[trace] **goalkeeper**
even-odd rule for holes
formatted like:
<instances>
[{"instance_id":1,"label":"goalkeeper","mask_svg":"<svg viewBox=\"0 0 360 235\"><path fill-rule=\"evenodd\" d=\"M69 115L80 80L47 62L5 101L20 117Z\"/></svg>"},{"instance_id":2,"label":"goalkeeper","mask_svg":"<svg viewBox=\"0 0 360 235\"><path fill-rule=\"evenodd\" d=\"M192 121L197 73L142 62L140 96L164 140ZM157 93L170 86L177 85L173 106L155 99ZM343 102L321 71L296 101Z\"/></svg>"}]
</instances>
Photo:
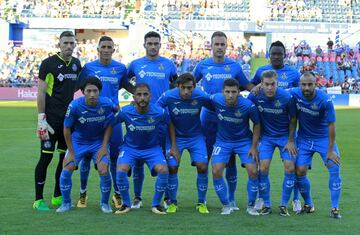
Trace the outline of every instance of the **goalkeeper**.
<instances>
[{"instance_id":1,"label":"goalkeeper","mask_svg":"<svg viewBox=\"0 0 360 235\"><path fill-rule=\"evenodd\" d=\"M33 205L34 210L46 211L50 209L43 198L43 192L46 179L47 168L51 161L55 150L55 143L60 155L55 174L55 187L53 197L51 201L52 205L56 207L61 205L62 201L61 191L59 185L59 180L62 169L62 164L66 149L66 145L63 134L63 124L66 111L69 104L72 100L77 87L77 82L78 76L81 70L81 66L80 61L72 56L74 50L76 45L74 34L70 31L64 31L60 36L58 45L60 52L43 60L41 64L39 74L37 103L38 113L38 125L37 132L41 142L41 149L40 158L35 169L35 201Z\"/></svg>"}]
</instances>

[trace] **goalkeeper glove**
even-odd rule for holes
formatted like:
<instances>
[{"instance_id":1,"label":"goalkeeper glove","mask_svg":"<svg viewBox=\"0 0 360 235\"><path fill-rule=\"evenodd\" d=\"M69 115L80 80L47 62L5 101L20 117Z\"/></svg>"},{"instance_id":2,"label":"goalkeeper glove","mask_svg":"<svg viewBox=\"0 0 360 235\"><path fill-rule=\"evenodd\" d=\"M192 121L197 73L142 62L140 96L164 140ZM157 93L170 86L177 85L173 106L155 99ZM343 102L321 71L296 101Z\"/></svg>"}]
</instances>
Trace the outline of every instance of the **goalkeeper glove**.
<instances>
[{"instance_id":1,"label":"goalkeeper glove","mask_svg":"<svg viewBox=\"0 0 360 235\"><path fill-rule=\"evenodd\" d=\"M45 113L39 113L38 116L38 121L37 136L42 140L48 140L49 138L49 131L50 133L50 134L54 134L55 132L52 127L48 124L46 120L46 116Z\"/></svg>"}]
</instances>

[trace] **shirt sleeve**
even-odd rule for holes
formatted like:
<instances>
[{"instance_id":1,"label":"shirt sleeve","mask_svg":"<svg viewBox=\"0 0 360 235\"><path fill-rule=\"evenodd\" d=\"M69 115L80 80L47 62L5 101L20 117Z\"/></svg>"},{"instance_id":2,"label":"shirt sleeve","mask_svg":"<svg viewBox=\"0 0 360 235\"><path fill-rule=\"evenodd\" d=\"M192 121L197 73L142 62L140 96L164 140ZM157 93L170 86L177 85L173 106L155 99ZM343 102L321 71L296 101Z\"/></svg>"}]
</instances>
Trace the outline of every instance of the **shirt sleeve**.
<instances>
[{"instance_id":1,"label":"shirt sleeve","mask_svg":"<svg viewBox=\"0 0 360 235\"><path fill-rule=\"evenodd\" d=\"M256 104L251 103L250 112L250 117L251 121L255 124L260 124L260 119L258 110L256 106L254 105Z\"/></svg>"},{"instance_id":2,"label":"shirt sleeve","mask_svg":"<svg viewBox=\"0 0 360 235\"><path fill-rule=\"evenodd\" d=\"M127 70L125 66L126 65L123 65L120 72L119 77L119 89L123 88L127 85L128 81L127 76Z\"/></svg>"},{"instance_id":3,"label":"shirt sleeve","mask_svg":"<svg viewBox=\"0 0 360 235\"><path fill-rule=\"evenodd\" d=\"M174 63L172 62L171 63L170 79L170 84L174 84L176 81L178 77L177 73L177 69Z\"/></svg>"},{"instance_id":4,"label":"shirt sleeve","mask_svg":"<svg viewBox=\"0 0 360 235\"><path fill-rule=\"evenodd\" d=\"M77 119L77 118L76 106L73 100L69 105L67 111L65 115L64 123L64 127L66 127L70 128L74 126L75 122Z\"/></svg>"},{"instance_id":5,"label":"shirt sleeve","mask_svg":"<svg viewBox=\"0 0 360 235\"><path fill-rule=\"evenodd\" d=\"M295 101L292 96L289 100L288 105L287 103L287 107L289 115L291 118L296 117L296 106Z\"/></svg>"},{"instance_id":6,"label":"shirt sleeve","mask_svg":"<svg viewBox=\"0 0 360 235\"><path fill-rule=\"evenodd\" d=\"M325 117L328 123L332 123L336 121L336 117L333 103L331 99L332 98L328 98L326 102L325 113Z\"/></svg>"},{"instance_id":7,"label":"shirt sleeve","mask_svg":"<svg viewBox=\"0 0 360 235\"><path fill-rule=\"evenodd\" d=\"M131 62L129 66L128 66L126 78L125 80L127 81L125 82L129 82L135 75L134 70L133 72L134 67L133 69L134 65L134 62Z\"/></svg>"},{"instance_id":8,"label":"shirt sleeve","mask_svg":"<svg viewBox=\"0 0 360 235\"><path fill-rule=\"evenodd\" d=\"M258 69L255 74L251 81L251 83L255 84L253 85L258 85L261 81L261 77L260 70Z\"/></svg>"},{"instance_id":9,"label":"shirt sleeve","mask_svg":"<svg viewBox=\"0 0 360 235\"><path fill-rule=\"evenodd\" d=\"M44 62L43 60L40 66L39 73L39 79L40 79L44 81L46 80L47 73L47 69L46 62L48 60L44 60Z\"/></svg>"},{"instance_id":10,"label":"shirt sleeve","mask_svg":"<svg viewBox=\"0 0 360 235\"><path fill-rule=\"evenodd\" d=\"M196 80L196 82L198 82L202 79L201 68L201 63L198 63L195 68L193 72L193 74Z\"/></svg>"},{"instance_id":11,"label":"shirt sleeve","mask_svg":"<svg viewBox=\"0 0 360 235\"><path fill-rule=\"evenodd\" d=\"M121 123L125 121L125 116L123 112L122 111L118 111L115 115L115 124L117 123Z\"/></svg>"},{"instance_id":12,"label":"shirt sleeve","mask_svg":"<svg viewBox=\"0 0 360 235\"><path fill-rule=\"evenodd\" d=\"M165 108L167 105L167 99L166 92L162 94L156 103L157 105L163 108Z\"/></svg>"},{"instance_id":13,"label":"shirt sleeve","mask_svg":"<svg viewBox=\"0 0 360 235\"><path fill-rule=\"evenodd\" d=\"M296 71L296 75L293 83L293 87L299 87L300 78L301 76L300 72Z\"/></svg>"}]
</instances>

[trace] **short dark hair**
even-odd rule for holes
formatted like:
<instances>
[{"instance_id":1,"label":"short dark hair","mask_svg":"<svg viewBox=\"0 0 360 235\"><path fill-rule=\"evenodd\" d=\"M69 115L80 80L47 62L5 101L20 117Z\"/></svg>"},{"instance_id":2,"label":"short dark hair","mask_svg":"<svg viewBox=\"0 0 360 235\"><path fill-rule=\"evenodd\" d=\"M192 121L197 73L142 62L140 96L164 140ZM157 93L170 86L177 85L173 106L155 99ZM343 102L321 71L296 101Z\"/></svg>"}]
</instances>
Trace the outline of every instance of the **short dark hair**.
<instances>
[{"instance_id":1,"label":"short dark hair","mask_svg":"<svg viewBox=\"0 0 360 235\"><path fill-rule=\"evenodd\" d=\"M211 38L211 42L212 41L214 37L225 37L227 40L227 37L225 33L221 31L216 31L212 34Z\"/></svg>"},{"instance_id":2,"label":"short dark hair","mask_svg":"<svg viewBox=\"0 0 360 235\"><path fill-rule=\"evenodd\" d=\"M286 51L284 44L280 41L276 41L274 42L270 45L269 51L271 51L271 48L275 46L280 47L282 47L284 50L284 54Z\"/></svg>"},{"instance_id":3,"label":"short dark hair","mask_svg":"<svg viewBox=\"0 0 360 235\"><path fill-rule=\"evenodd\" d=\"M278 76L275 70L264 70L266 71L262 72L261 76L261 80L263 80L263 78L276 78L277 81L278 77Z\"/></svg>"},{"instance_id":4,"label":"short dark hair","mask_svg":"<svg viewBox=\"0 0 360 235\"><path fill-rule=\"evenodd\" d=\"M185 83L191 81L195 87L196 85L195 76L194 78L193 74L189 73L183 73L185 74L181 74L176 81L177 84L180 85L181 85Z\"/></svg>"},{"instance_id":5,"label":"short dark hair","mask_svg":"<svg viewBox=\"0 0 360 235\"><path fill-rule=\"evenodd\" d=\"M223 89L227 86L232 87L236 86L239 90L240 86L240 85L238 81L234 79L230 78L231 79L226 79L223 84Z\"/></svg>"},{"instance_id":6,"label":"short dark hair","mask_svg":"<svg viewBox=\"0 0 360 235\"><path fill-rule=\"evenodd\" d=\"M94 76L90 76L92 77L88 77L82 80L80 86L81 91L84 93L85 87L90 84L93 85L95 85L99 90L100 92L102 89L102 84L99 78Z\"/></svg>"},{"instance_id":7,"label":"short dark hair","mask_svg":"<svg viewBox=\"0 0 360 235\"><path fill-rule=\"evenodd\" d=\"M144 37L144 41L145 43L147 38L152 38L152 37L156 38L160 38L159 39L161 42L161 38L160 34L154 31L149 31L151 32L146 33Z\"/></svg>"},{"instance_id":8,"label":"short dark hair","mask_svg":"<svg viewBox=\"0 0 360 235\"><path fill-rule=\"evenodd\" d=\"M104 41L109 41L113 42L113 39L111 37L107 36L102 36L99 40L98 44L99 44Z\"/></svg>"},{"instance_id":9,"label":"short dark hair","mask_svg":"<svg viewBox=\"0 0 360 235\"><path fill-rule=\"evenodd\" d=\"M60 39L64 37L75 37L74 33L71 31L64 31L60 34L59 39Z\"/></svg>"},{"instance_id":10,"label":"short dark hair","mask_svg":"<svg viewBox=\"0 0 360 235\"><path fill-rule=\"evenodd\" d=\"M146 83L137 83L134 88L135 92L136 92L137 89L141 87L146 87L150 92L150 86Z\"/></svg>"}]
</instances>

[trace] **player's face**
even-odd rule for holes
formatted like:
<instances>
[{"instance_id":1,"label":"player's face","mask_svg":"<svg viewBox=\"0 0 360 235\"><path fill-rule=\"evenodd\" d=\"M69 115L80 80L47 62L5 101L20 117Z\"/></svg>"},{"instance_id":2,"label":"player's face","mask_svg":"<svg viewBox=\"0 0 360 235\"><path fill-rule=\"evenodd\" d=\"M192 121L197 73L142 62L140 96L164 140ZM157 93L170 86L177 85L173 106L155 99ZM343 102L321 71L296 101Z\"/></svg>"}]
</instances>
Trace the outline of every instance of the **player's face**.
<instances>
[{"instance_id":1,"label":"player's face","mask_svg":"<svg viewBox=\"0 0 360 235\"><path fill-rule=\"evenodd\" d=\"M86 100L86 104L92 106L96 106L96 105L98 101L99 93L99 88L98 90L97 86L91 84L87 84L84 90L84 95Z\"/></svg>"},{"instance_id":2,"label":"player's face","mask_svg":"<svg viewBox=\"0 0 360 235\"><path fill-rule=\"evenodd\" d=\"M221 36L215 36L212 40L211 46L212 48L212 52L214 57L220 57L220 58L224 57L226 52L227 46L227 39L225 37Z\"/></svg>"},{"instance_id":3,"label":"player's face","mask_svg":"<svg viewBox=\"0 0 360 235\"><path fill-rule=\"evenodd\" d=\"M144 46L146 50L146 56L151 57L157 57L159 54L160 46L161 48L160 38L154 37L149 37L151 38L147 38L144 44Z\"/></svg>"},{"instance_id":4,"label":"player's face","mask_svg":"<svg viewBox=\"0 0 360 235\"><path fill-rule=\"evenodd\" d=\"M279 46L273 46L270 51L270 63L275 67L282 67L284 63L284 59L285 53L284 48L283 48Z\"/></svg>"},{"instance_id":5,"label":"player's face","mask_svg":"<svg viewBox=\"0 0 360 235\"><path fill-rule=\"evenodd\" d=\"M70 57L72 55L76 45L75 38L73 37L62 37L59 42L59 46L61 55L63 57Z\"/></svg>"},{"instance_id":6,"label":"player's face","mask_svg":"<svg viewBox=\"0 0 360 235\"><path fill-rule=\"evenodd\" d=\"M179 84L179 89L181 98L186 99L187 99L191 98L192 94L193 91L195 87L192 81L188 81L183 84Z\"/></svg>"},{"instance_id":7,"label":"player's face","mask_svg":"<svg viewBox=\"0 0 360 235\"><path fill-rule=\"evenodd\" d=\"M145 108L148 106L151 98L150 92L147 87L138 87L135 91L134 96L134 98L133 96L135 102L138 107Z\"/></svg>"},{"instance_id":8,"label":"player's face","mask_svg":"<svg viewBox=\"0 0 360 235\"><path fill-rule=\"evenodd\" d=\"M99 43L98 47L98 51L100 59L105 60L111 60L112 58L112 54L113 54L115 50L114 47L114 43L111 41L103 41Z\"/></svg>"},{"instance_id":9,"label":"player's face","mask_svg":"<svg viewBox=\"0 0 360 235\"><path fill-rule=\"evenodd\" d=\"M223 90L223 94L225 97L226 103L228 106L232 106L236 105L237 101L237 98L239 94L239 88L236 86L225 86Z\"/></svg>"},{"instance_id":10,"label":"player's face","mask_svg":"<svg viewBox=\"0 0 360 235\"><path fill-rule=\"evenodd\" d=\"M309 99L313 98L315 91L316 85L316 81L315 77L311 76L302 76L300 80L300 85L302 92L302 93L304 96L304 97Z\"/></svg>"},{"instance_id":11,"label":"player's face","mask_svg":"<svg viewBox=\"0 0 360 235\"><path fill-rule=\"evenodd\" d=\"M276 92L278 84L277 79L273 77L264 77L262 80L262 85L264 92L265 96L270 98L274 96Z\"/></svg>"}]
</instances>

